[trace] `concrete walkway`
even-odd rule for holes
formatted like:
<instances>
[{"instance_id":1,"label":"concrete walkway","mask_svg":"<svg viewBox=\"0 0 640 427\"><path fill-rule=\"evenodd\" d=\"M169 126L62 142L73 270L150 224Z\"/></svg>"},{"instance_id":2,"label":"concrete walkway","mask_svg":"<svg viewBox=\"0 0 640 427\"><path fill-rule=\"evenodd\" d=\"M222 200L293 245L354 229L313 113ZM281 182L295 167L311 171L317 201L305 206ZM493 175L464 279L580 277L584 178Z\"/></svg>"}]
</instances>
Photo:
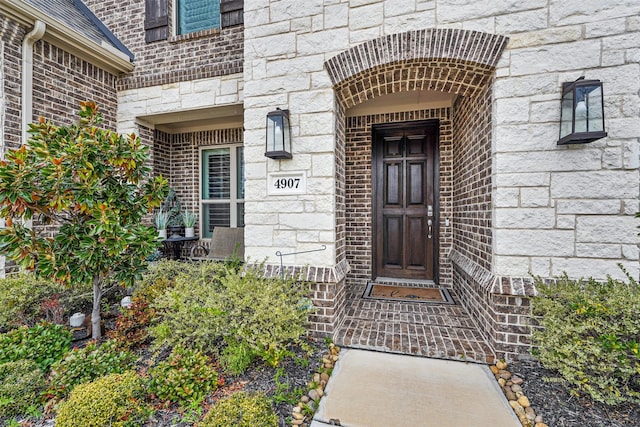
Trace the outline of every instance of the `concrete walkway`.
<instances>
[{"instance_id":1,"label":"concrete walkway","mask_svg":"<svg viewBox=\"0 0 640 427\"><path fill-rule=\"evenodd\" d=\"M486 365L391 354L352 349L343 349L325 390L325 394L314 417L311 427L324 427L331 424L331 420L339 420L340 425L347 427L435 426L440 427L468 426L481 427L517 427L521 425Z\"/></svg>"}]
</instances>

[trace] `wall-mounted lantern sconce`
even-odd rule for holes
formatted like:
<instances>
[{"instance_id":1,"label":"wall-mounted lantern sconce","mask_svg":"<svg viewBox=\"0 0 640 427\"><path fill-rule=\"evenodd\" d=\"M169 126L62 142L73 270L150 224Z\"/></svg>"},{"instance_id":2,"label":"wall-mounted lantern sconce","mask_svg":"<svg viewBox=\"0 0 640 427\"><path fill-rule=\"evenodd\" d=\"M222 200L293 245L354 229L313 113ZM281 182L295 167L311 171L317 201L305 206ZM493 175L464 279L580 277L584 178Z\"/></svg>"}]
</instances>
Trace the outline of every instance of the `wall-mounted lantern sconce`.
<instances>
[{"instance_id":1,"label":"wall-mounted lantern sconce","mask_svg":"<svg viewBox=\"0 0 640 427\"><path fill-rule=\"evenodd\" d=\"M562 91L560 131L558 145L588 143L607 136L604 126L604 109L602 83L598 80L585 80L583 75L575 81L563 83Z\"/></svg>"},{"instance_id":2,"label":"wall-mounted lantern sconce","mask_svg":"<svg viewBox=\"0 0 640 427\"><path fill-rule=\"evenodd\" d=\"M291 148L291 139L289 117L289 110L282 110L278 108L274 111L270 111L267 115L266 142L266 149L265 156L274 159L292 159Z\"/></svg>"}]
</instances>

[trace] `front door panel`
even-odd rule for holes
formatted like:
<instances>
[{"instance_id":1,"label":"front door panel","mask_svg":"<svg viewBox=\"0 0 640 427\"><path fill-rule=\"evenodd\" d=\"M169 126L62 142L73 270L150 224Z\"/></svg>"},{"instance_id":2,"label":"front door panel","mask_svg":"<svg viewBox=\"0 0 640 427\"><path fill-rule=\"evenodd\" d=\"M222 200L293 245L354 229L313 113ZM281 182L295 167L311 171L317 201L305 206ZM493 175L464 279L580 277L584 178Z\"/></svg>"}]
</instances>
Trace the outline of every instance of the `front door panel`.
<instances>
[{"instance_id":1,"label":"front door panel","mask_svg":"<svg viewBox=\"0 0 640 427\"><path fill-rule=\"evenodd\" d=\"M437 122L420 122L391 125L382 125L374 127L373 140L373 172L375 220L374 275L389 277L435 280L436 271L437 235L436 225L437 181Z\"/></svg>"}]
</instances>

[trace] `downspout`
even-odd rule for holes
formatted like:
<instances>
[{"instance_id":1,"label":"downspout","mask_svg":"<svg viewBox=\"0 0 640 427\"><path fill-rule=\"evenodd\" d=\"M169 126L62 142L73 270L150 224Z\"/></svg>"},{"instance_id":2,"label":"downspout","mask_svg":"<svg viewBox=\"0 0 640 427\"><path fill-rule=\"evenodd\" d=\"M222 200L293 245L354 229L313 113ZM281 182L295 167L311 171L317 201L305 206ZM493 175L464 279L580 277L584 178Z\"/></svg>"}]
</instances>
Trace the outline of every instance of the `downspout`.
<instances>
[{"instance_id":1,"label":"downspout","mask_svg":"<svg viewBox=\"0 0 640 427\"><path fill-rule=\"evenodd\" d=\"M31 122L33 113L33 47L36 41L40 40L43 36L47 26L41 20L36 20L33 29L25 35L22 46L22 127L22 138L21 142L23 145L27 143L29 137L28 130L28 126Z\"/></svg>"}]
</instances>

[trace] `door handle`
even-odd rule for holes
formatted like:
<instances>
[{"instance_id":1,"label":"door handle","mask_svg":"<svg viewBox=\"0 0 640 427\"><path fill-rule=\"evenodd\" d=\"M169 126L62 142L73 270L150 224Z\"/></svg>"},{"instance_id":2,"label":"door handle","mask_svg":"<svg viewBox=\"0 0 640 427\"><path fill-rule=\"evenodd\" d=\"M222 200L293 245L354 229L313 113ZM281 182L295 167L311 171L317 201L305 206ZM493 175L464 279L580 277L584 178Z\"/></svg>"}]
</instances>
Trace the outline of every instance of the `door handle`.
<instances>
[{"instance_id":1,"label":"door handle","mask_svg":"<svg viewBox=\"0 0 640 427\"><path fill-rule=\"evenodd\" d=\"M428 224L428 239L431 239L432 237L432 225L433 223L431 219L428 219L427 226Z\"/></svg>"}]
</instances>

